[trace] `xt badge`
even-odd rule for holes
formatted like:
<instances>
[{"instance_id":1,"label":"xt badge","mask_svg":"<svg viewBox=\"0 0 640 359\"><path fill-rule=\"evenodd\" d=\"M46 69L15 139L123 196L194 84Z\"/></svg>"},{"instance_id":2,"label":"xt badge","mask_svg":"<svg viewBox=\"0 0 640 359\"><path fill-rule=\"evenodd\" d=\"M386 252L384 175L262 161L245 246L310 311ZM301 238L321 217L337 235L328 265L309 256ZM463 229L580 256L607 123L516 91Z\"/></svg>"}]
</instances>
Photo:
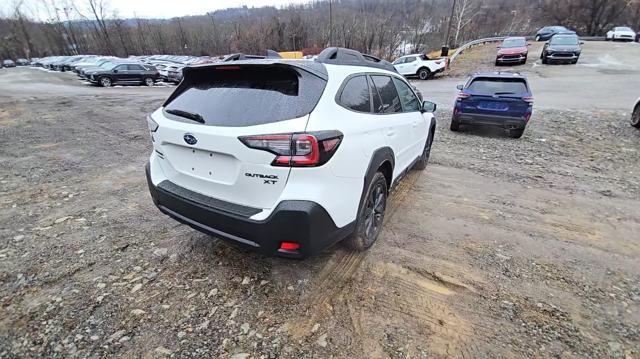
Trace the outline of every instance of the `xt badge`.
<instances>
[{"instance_id":1,"label":"xt badge","mask_svg":"<svg viewBox=\"0 0 640 359\"><path fill-rule=\"evenodd\" d=\"M264 180L263 184L274 184L278 181L278 176L276 175L268 175L253 173L245 173L245 176L255 178L260 178Z\"/></svg>"}]
</instances>

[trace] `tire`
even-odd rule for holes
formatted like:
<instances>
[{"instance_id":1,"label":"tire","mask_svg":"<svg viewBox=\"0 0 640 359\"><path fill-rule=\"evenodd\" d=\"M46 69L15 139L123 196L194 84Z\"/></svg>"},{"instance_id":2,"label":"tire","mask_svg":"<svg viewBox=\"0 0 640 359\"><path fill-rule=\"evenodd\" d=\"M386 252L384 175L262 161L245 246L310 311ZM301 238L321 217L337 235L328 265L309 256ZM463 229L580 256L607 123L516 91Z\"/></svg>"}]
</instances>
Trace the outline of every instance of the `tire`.
<instances>
[{"instance_id":1,"label":"tire","mask_svg":"<svg viewBox=\"0 0 640 359\"><path fill-rule=\"evenodd\" d=\"M422 68L418 70L417 75L420 80L427 80L431 77L431 73L429 69L425 68Z\"/></svg>"},{"instance_id":2,"label":"tire","mask_svg":"<svg viewBox=\"0 0 640 359\"><path fill-rule=\"evenodd\" d=\"M527 59L529 58L525 57L521 63L523 65L525 65L527 63Z\"/></svg>"},{"instance_id":3,"label":"tire","mask_svg":"<svg viewBox=\"0 0 640 359\"><path fill-rule=\"evenodd\" d=\"M543 55L542 60L542 64L548 64L548 60L546 56Z\"/></svg>"},{"instance_id":4,"label":"tire","mask_svg":"<svg viewBox=\"0 0 640 359\"><path fill-rule=\"evenodd\" d=\"M496 67L500 66L500 64L496 59L495 64Z\"/></svg>"},{"instance_id":5,"label":"tire","mask_svg":"<svg viewBox=\"0 0 640 359\"><path fill-rule=\"evenodd\" d=\"M577 64L578 63L578 59L574 59L576 60L572 60L571 63L573 64Z\"/></svg>"},{"instance_id":6,"label":"tire","mask_svg":"<svg viewBox=\"0 0 640 359\"><path fill-rule=\"evenodd\" d=\"M414 167L414 168L418 170L422 170L426 169L430 157L430 153L432 146L432 145L434 138L435 133L435 129L431 130L430 129L429 135L425 144L425 147L422 154L421 154L420 158L416 163Z\"/></svg>"},{"instance_id":7,"label":"tire","mask_svg":"<svg viewBox=\"0 0 640 359\"><path fill-rule=\"evenodd\" d=\"M154 86L155 81L151 77L147 77L143 79L143 84L149 87Z\"/></svg>"},{"instance_id":8,"label":"tire","mask_svg":"<svg viewBox=\"0 0 640 359\"><path fill-rule=\"evenodd\" d=\"M640 105L635 108L631 118L631 125L636 128L639 128L640 130Z\"/></svg>"},{"instance_id":9,"label":"tire","mask_svg":"<svg viewBox=\"0 0 640 359\"><path fill-rule=\"evenodd\" d=\"M112 80L108 77L101 77L100 79L99 77L98 83L99 83L101 87L111 87L112 85Z\"/></svg>"},{"instance_id":10,"label":"tire","mask_svg":"<svg viewBox=\"0 0 640 359\"><path fill-rule=\"evenodd\" d=\"M450 128L451 131L455 132L459 131L459 126L460 126L458 121L452 118Z\"/></svg>"},{"instance_id":11,"label":"tire","mask_svg":"<svg viewBox=\"0 0 640 359\"><path fill-rule=\"evenodd\" d=\"M524 132L524 129L512 129L514 130L509 130L509 137L517 139L521 138Z\"/></svg>"},{"instance_id":12,"label":"tire","mask_svg":"<svg viewBox=\"0 0 640 359\"><path fill-rule=\"evenodd\" d=\"M373 245L381 232L386 206L388 191L386 177L380 172L376 172L371 181L364 197L357 219L355 232L345 240L345 245L352 250L357 251L365 251Z\"/></svg>"}]
</instances>

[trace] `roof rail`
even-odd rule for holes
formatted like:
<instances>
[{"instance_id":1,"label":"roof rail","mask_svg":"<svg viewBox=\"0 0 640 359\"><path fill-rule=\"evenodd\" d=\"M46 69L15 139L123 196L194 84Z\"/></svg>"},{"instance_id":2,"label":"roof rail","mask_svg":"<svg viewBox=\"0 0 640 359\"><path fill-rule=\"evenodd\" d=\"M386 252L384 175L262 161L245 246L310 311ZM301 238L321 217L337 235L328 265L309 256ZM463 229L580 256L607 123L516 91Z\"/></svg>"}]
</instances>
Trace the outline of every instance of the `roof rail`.
<instances>
[{"instance_id":1,"label":"roof rail","mask_svg":"<svg viewBox=\"0 0 640 359\"><path fill-rule=\"evenodd\" d=\"M370 55L363 54L355 50L337 47L331 47L323 50L317 57L315 61L327 64L342 65L361 66L378 68L394 72L397 72L395 68L392 64L385 60L380 59Z\"/></svg>"},{"instance_id":2,"label":"roof rail","mask_svg":"<svg viewBox=\"0 0 640 359\"><path fill-rule=\"evenodd\" d=\"M273 50L267 49L266 52L266 58L277 59L282 59L282 56L277 52Z\"/></svg>"}]
</instances>

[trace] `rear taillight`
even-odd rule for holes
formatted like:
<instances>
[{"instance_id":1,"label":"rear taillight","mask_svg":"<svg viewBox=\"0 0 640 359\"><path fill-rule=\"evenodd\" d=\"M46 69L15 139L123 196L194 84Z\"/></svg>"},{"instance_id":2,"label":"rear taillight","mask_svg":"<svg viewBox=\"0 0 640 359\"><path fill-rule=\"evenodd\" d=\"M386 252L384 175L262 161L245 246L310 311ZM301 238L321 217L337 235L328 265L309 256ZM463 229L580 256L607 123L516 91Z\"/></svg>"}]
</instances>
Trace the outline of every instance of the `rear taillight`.
<instances>
[{"instance_id":1,"label":"rear taillight","mask_svg":"<svg viewBox=\"0 0 640 359\"><path fill-rule=\"evenodd\" d=\"M470 97L471 95L467 93L463 92L459 92L457 98L460 99L465 99Z\"/></svg>"},{"instance_id":2,"label":"rear taillight","mask_svg":"<svg viewBox=\"0 0 640 359\"><path fill-rule=\"evenodd\" d=\"M277 155L271 164L273 166L298 167L311 167L320 166L328 162L338 148L344 135L338 131L322 131L320 132L266 135L248 136L239 137L240 141L250 148L267 151Z\"/></svg>"},{"instance_id":3,"label":"rear taillight","mask_svg":"<svg viewBox=\"0 0 640 359\"><path fill-rule=\"evenodd\" d=\"M532 104L534 102L534 98L531 96L526 96L528 97L524 97L521 99L525 102Z\"/></svg>"}]
</instances>

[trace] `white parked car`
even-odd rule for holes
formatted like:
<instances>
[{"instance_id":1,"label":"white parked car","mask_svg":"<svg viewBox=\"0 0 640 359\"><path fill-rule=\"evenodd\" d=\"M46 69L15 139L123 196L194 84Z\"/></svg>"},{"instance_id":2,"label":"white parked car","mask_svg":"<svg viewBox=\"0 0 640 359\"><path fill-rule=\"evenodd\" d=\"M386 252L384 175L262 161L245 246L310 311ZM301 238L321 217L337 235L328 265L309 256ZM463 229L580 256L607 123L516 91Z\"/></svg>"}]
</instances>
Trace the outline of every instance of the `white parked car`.
<instances>
[{"instance_id":1,"label":"white parked car","mask_svg":"<svg viewBox=\"0 0 640 359\"><path fill-rule=\"evenodd\" d=\"M626 41L635 41L636 37L636 32L631 29L632 28L626 27L614 27L613 29L607 32L606 36L606 40L609 41L623 40Z\"/></svg>"},{"instance_id":2,"label":"white parked car","mask_svg":"<svg viewBox=\"0 0 640 359\"><path fill-rule=\"evenodd\" d=\"M349 49L327 48L314 61L277 59L245 60L184 68L184 79L162 106L147 117L153 149L146 171L148 184L154 203L163 213L198 230L269 255L304 257L317 253L343 239L353 250L365 250L375 242L381 230L389 191L412 168L424 169L428 162L435 131L435 104L421 101L406 80L395 72L391 63Z\"/></svg>"},{"instance_id":3,"label":"white parked car","mask_svg":"<svg viewBox=\"0 0 640 359\"><path fill-rule=\"evenodd\" d=\"M399 73L406 77L412 76L416 76L422 80L426 80L433 77L436 74L442 72L446 69L446 59L429 59L425 54L415 54L411 55L403 56L393 62L393 64L398 73Z\"/></svg>"}]
</instances>

